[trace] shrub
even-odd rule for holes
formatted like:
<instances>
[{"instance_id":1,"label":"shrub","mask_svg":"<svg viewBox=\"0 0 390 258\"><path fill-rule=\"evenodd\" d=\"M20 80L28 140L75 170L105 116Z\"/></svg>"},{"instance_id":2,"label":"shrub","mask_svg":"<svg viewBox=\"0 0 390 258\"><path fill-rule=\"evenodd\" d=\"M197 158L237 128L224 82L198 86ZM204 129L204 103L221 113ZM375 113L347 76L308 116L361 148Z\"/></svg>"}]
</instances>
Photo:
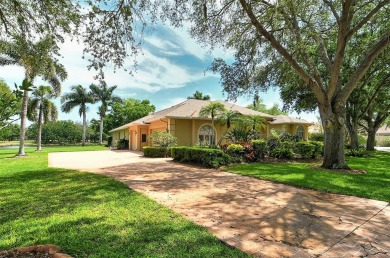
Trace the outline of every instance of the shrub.
<instances>
[{"instance_id":1,"label":"shrub","mask_svg":"<svg viewBox=\"0 0 390 258\"><path fill-rule=\"evenodd\" d=\"M252 143L253 149L257 158L262 158L266 156L267 152L267 143L264 139L261 139L257 140L252 140Z\"/></svg>"},{"instance_id":2,"label":"shrub","mask_svg":"<svg viewBox=\"0 0 390 258\"><path fill-rule=\"evenodd\" d=\"M230 164L230 156L224 153L222 150L218 149L203 148L195 147L172 147L171 152L172 158L176 161L187 163L193 163L202 165L206 167L211 167L216 168L220 166Z\"/></svg>"},{"instance_id":3,"label":"shrub","mask_svg":"<svg viewBox=\"0 0 390 258\"><path fill-rule=\"evenodd\" d=\"M294 143L302 140L302 138L298 135L292 135L288 133L284 132L279 136L280 141L283 142L292 142Z\"/></svg>"},{"instance_id":4,"label":"shrub","mask_svg":"<svg viewBox=\"0 0 390 258\"><path fill-rule=\"evenodd\" d=\"M348 156L357 157L363 157L367 156L367 152L363 148L360 148L356 149L351 149L346 152L347 157Z\"/></svg>"},{"instance_id":5,"label":"shrub","mask_svg":"<svg viewBox=\"0 0 390 258\"><path fill-rule=\"evenodd\" d=\"M268 147L269 151L272 151L273 149L281 147L281 142L279 138L280 137L274 136L270 136L267 140L267 149Z\"/></svg>"},{"instance_id":6,"label":"shrub","mask_svg":"<svg viewBox=\"0 0 390 258\"><path fill-rule=\"evenodd\" d=\"M275 148L270 152L270 156L275 158L284 159L292 159L294 155L292 149L282 148L284 147L277 147L279 148Z\"/></svg>"},{"instance_id":7,"label":"shrub","mask_svg":"<svg viewBox=\"0 0 390 258\"><path fill-rule=\"evenodd\" d=\"M154 146L155 145L156 145L160 147L168 147L173 146L176 144L177 140L177 138L169 133L166 132L156 131L152 133L148 138Z\"/></svg>"},{"instance_id":8,"label":"shrub","mask_svg":"<svg viewBox=\"0 0 390 258\"><path fill-rule=\"evenodd\" d=\"M117 141L116 144L116 148L119 150L128 150L129 148L129 141L126 139L121 139Z\"/></svg>"},{"instance_id":9,"label":"shrub","mask_svg":"<svg viewBox=\"0 0 390 258\"><path fill-rule=\"evenodd\" d=\"M314 150L312 156L312 158L316 158L320 156L323 156L324 148L324 144L323 142L315 141L310 141L310 143L314 145Z\"/></svg>"},{"instance_id":10,"label":"shrub","mask_svg":"<svg viewBox=\"0 0 390 258\"><path fill-rule=\"evenodd\" d=\"M358 142L359 148L365 148L366 146L367 139L366 138L364 135L358 134Z\"/></svg>"},{"instance_id":11,"label":"shrub","mask_svg":"<svg viewBox=\"0 0 390 258\"><path fill-rule=\"evenodd\" d=\"M294 148L294 142L292 141L283 141L285 142L281 142L281 147L284 148L293 150Z\"/></svg>"},{"instance_id":12,"label":"shrub","mask_svg":"<svg viewBox=\"0 0 390 258\"><path fill-rule=\"evenodd\" d=\"M324 134L322 133L310 133L309 136L309 140L311 141L315 141L324 142Z\"/></svg>"},{"instance_id":13,"label":"shrub","mask_svg":"<svg viewBox=\"0 0 390 258\"><path fill-rule=\"evenodd\" d=\"M303 141L296 143L296 147L295 149L297 154L304 158L310 158L313 156L315 149L315 145L310 142L306 141Z\"/></svg>"},{"instance_id":14,"label":"shrub","mask_svg":"<svg viewBox=\"0 0 390 258\"><path fill-rule=\"evenodd\" d=\"M243 151L244 147L242 145L238 144L230 144L227 148L227 153L232 156L235 157L243 155L244 152Z\"/></svg>"},{"instance_id":15,"label":"shrub","mask_svg":"<svg viewBox=\"0 0 390 258\"><path fill-rule=\"evenodd\" d=\"M156 158L160 158L169 157L171 153L169 152L171 151L169 147L158 147L150 146L146 146L144 147L143 148L144 155L145 157Z\"/></svg>"},{"instance_id":16,"label":"shrub","mask_svg":"<svg viewBox=\"0 0 390 258\"><path fill-rule=\"evenodd\" d=\"M379 136L375 137L377 138L377 146L384 147L390 147L390 136Z\"/></svg>"},{"instance_id":17,"label":"shrub","mask_svg":"<svg viewBox=\"0 0 390 258\"><path fill-rule=\"evenodd\" d=\"M112 146L112 142L113 138L114 137L110 136L107 138L107 146Z\"/></svg>"}]
</instances>

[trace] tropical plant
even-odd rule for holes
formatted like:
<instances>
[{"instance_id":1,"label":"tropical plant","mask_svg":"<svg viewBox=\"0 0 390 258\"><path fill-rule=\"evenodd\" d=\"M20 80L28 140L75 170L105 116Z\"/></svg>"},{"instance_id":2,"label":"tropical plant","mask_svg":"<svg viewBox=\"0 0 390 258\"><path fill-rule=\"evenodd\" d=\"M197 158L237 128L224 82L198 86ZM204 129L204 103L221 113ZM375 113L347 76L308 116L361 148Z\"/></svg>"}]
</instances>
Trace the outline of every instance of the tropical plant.
<instances>
[{"instance_id":1,"label":"tropical plant","mask_svg":"<svg viewBox=\"0 0 390 258\"><path fill-rule=\"evenodd\" d=\"M33 82L36 77L41 76L44 81L47 81L54 90L57 98L61 91L61 83L59 83L68 77L65 69L54 56L58 54L58 47L52 36L46 36L37 42L33 42L19 35L18 36L14 36L12 41L0 40L0 65L18 65L23 67L25 71L25 78L20 88L23 92L23 96L21 112L21 119L20 142L18 156L25 156L24 144L25 140L27 114L28 98L28 94L32 89Z\"/></svg>"},{"instance_id":2,"label":"tropical plant","mask_svg":"<svg viewBox=\"0 0 390 258\"><path fill-rule=\"evenodd\" d=\"M226 126L225 130L218 143L219 146L225 137L227 133L231 127L231 125L236 123L239 121L240 121L241 114L237 111L231 110L225 110L219 114L217 118L217 123L222 125L226 125Z\"/></svg>"},{"instance_id":3,"label":"tropical plant","mask_svg":"<svg viewBox=\"0 0 390 258\"><path fill-rule=\"evenodd\" d=\"M115 102L120 102L121 98L118 96L113 95L113 91L118 87L114 86L108 87L106 83L107 82L101 81L99 85L92 84L90 85L90 89L97 101L100 101L101 105L100 104L98 115L99 113L100 121L99 142L99 144L102 144L103 140L103 122L107 112L108 112L109 107Z\"/></svg>"},{"instance_id":4,"label":"tropical plant","mask_svg":"<svg viewBox=\"0 0 390 258\"><path fill-rule=\"evenodd\" d=\"M79 106L79 110L78 111L81 118L82 115L83 120L83 124L82 143L83 147L85 145L87 124L86 113L88 111L88 107L87 104L91 104L94 103L95 99L91 92L87 92L86 88L80 85L75 85L71 87L71 92L67 93L64 94L61 98L62 108L61 106L62 111L68 113L76 107Z\"/></svg>"},{"instance_id":5,"label":"tropical plant","mask_svg":"<svg viewBox=\"0 0 390 258\"><path fill-rule=\"evenodd\" d=\"M208 95L203 95L203 93L197 90L196 91L192 96L187 97L187 99L191 99L204 100L210 100L210 96Z\"/></svg>"},{"instance_id":6,"label":"tropical plant","mask_svg":"<svg viewBox=\"0 0 390 258\"><path fill-rule=\"evenodd\" d=\"M53 121L57 120L58 116L58 111L56 105L50 100L56 95L53 91L53 88L49 86L40 86L32 91L32 96L29 100L27 110L27 116L30 121L37 121L37 128L38 132L37 137L37 149L38 151L42 150L42 123L47 124L48 121Z\"/></svg>"},{"instance_id":7,"label":"tropical plant","mask_svg":"<svg viewBox=\"0 0 390 258\"><path fill-rule=\"evenodd\" d=\"M213 127L212 134L212 138L214 142L210 142L210 145L215 145L215 121L216 117L223 113L226 110L223 104L219 102L210 102L210 104L202 107L199 113L200 117L205 117L203 118L211 117L212 127Z\"/></svg>"}]
</instances>

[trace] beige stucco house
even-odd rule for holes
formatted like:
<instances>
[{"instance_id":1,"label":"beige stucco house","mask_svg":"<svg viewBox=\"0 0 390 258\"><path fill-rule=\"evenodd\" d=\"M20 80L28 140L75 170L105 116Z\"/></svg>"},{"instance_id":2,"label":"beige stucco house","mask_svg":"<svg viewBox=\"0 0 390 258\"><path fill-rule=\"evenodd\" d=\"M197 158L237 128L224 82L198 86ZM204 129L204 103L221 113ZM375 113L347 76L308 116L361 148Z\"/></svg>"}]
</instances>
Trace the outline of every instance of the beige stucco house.
<instances>
[{"instance_id":1,"label":"beige stucco house","mask_svg":"<svg viewBox=\"0 0 390 258\"><path fill-rule=\"evenodd\" d=\"M129 139L129 150L142 150L143 147L148 145L148 136L156 131L161 131L168 132L178 138L177 145L182 146L186 146L195 145L201 141L210 141L211 118L202 118L199 114L202 107L209 105L211 101L189 99L183 102L166 109L159 111L114 129L110 131L113 137L113 144L120 139ZM221 101L217 101L224 105L227 110L233 110L245 115L258 115L264 118L266 122L266 127L260 132L263 137L267 137L270 133L270 129L275 129L292 134L299 134L306 140L308 136L308 128L312 123L303 120L281 115L279 116L274 116L259 112L230 103ZM226 126L215 124L215 139L219 139L226 130Z\"/></svg>"}]
</instances>

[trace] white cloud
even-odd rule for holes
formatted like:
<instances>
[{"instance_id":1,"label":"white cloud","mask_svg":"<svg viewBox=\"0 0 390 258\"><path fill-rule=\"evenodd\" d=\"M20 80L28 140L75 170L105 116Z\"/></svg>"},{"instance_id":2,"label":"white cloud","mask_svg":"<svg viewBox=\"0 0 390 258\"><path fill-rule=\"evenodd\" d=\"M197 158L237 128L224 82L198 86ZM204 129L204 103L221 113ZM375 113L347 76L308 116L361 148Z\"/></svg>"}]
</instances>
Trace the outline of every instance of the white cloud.
<instances>
[{"instance_id":1,"label":"white cloud","mask_svg":"<svg viewBox=\"0 0 390 258\"><path fill-rule=\"evenodd\" d=\"M186 98L178 97L180 98L174 98L170 99L165 102L163 103L165 104L161 105L161 107L156 109L156 111L157 111L171 107L185 101L186 100L188 99Z\"/></svg>"}]
</instances>

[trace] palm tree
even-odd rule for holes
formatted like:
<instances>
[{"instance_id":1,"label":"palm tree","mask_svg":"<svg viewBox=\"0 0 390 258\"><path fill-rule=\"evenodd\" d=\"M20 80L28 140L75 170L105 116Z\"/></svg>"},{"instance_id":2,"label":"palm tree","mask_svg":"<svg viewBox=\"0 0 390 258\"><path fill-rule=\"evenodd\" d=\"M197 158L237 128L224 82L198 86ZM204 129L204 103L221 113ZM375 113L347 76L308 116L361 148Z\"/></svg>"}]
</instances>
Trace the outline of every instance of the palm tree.
<instances>
[{"instance_id":1,"label":"palm tree","mask_svg":"<svg viewBox=\"0 0 390 258\"><path fill-rule=\"evenodd\" d=\"M223 138L231 127L232 124L237 122L242 115L238 111L232 110L225 110L217 116L217 123L221 124L222 125L226 125L226 128L223 134L218 143L218 145L222 142Z\"/></svg>"},{"instance_id":2,"label":"palm tree","mask_svg":"<svg viewBox=\"0 0 390 258\"><path fill-rule=\"evenodd\" d=\"M114 103L112 102L117 102L121 101L121 98L113 95L113 91L117 88L117 86L113 86L109 87L107 85L103 80L99 85L92 84L90 85L90 89L96 100L101 102L98 113L100 117L100 127L99 144L102 144L103 138L103 121L109 106L110 106Z\"/></svg>"},{"instance_id":3,"label":"palm tree","mask_svg":"<svg viewBox=\"0 0 390 258\"><path fill-rule=\"evenodd\" d=\"M192 96L187 97L187 99L191 99L206 100L210 100L210 96L208 95L203 95L203 93L197 90L196 91Z\"/></svg>"},{"instance_id":4,"label":"palm tree","mask_svg":"<svg viewBox=\"0 0 390 258\"><path fill-rule=\"evenodd\" d=\"M212 126L213 128L212 135L213 143L215 140L215 130L214 123L215 119L218 115L222 113L226 110L223 104L219 102L210 102L210 104L201 108L200 113L199 112L200 117L210 117L211 115Z\"/></svg>"},{"instance_id":5,"label":"palm tree","mask_svg":"<svg viewBox=\"0 0 390 258\"><path fill-rule=\"evenodd\" d=\"M38 134L37 145L37 152L42 150L41 144L42 126L42 122L46 124L49 121L53 121L57 120L58 116L58 112L57 108L54 103L50 100L56 95L52 87L48 86L39 86L37 89L33 90L31 99L29 99L27 111L27 116L30 121L37 121Z\"/></svg>"},{"instance_id":6,"label":"palm tree","mask_svg":"<svg viewBox=\"0 0 390 258\"><path fill-rule=\"evenodd\" d=\"M71 87L71 92L67 93L64 94L61 98L62 108L61 106L62 111L68 113L74 108L79 105L79 115L83 117L83 125L82 146L86 145L85 144L86 136L86 116L87 108L88 110L87 104L91 103L91 104L95 102L95 99L91 92L87 92L86 88L85 88L80 85L75 85Z\"/></svg>"},{"instance_id":7,"label":"palm tree","mask_svg":"<svg viewBox=\"0 0 390 258\"><path fill-rule=\"evenodd\" d=\"M264 118L258 115L250 115L248 116L244 116L241 122L241 123L249 128L254 131L258 131L265 127L265 122Z\"/></svg>"},{"instance_id":8,"label":"palm tree","mask_svg":"<svg viewBox=\"0 0 390 258\"><path fill-rule=\"evenodd\" d=\"M35 43L28 40L22 36L14 36L12 42L0 40L0 65L18 65L24 67L25 71L25 79L21 88L23 92L21 112L20 142L18 156L26 156L24 147L26 128L27 113L28 99L28 95L31 90L35 78L41 75L43 80L48 82L53 88L58 97L61 91L61 84L60 82L66 79L67 75L65 68L53 56L58 54L59 49L52 36L48 36Z\"/></svg>"}]
</instances>

